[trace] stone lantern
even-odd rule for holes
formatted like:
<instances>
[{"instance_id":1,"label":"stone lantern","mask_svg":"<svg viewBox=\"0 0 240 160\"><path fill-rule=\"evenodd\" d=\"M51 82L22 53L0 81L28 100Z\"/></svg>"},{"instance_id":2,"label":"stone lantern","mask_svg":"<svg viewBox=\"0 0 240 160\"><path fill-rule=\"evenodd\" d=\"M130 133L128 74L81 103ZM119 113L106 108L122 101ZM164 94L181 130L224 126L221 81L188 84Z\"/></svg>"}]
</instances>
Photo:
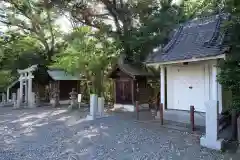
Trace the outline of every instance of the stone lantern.
<instances>
[{"instance_id":1,"label":"stone lantern","mask_svg":"<svg viewBox=\"0 0 240 160\"><path fill-rule=\"evenodd\" d=\"M4 105L6 102L6 97L5 93L2 93L2 104Z\"/></svg>"},{"instance_id":2,"label":"stone lantern","mask_svg":"<svg viewBox=\"0 0 240 160\"><path fill-rule=\"evenodd\" d=\"M52 94L51 98L52 96L51 103L54 108L55 107L59 106L60 105L59 102L59 92L57 88L55 88L52 93Z\"/></svg>"},{"instance_id":3,"label":"stone lantern","mask_svg":"<svg viewBox=\"0 0 240 160\"><path fill-rule=\"evenodd\" d=\"M78 108L77 96L78 94L75 90L75 88L72 88L72 91L69 93L70 97L70 106L67 108L72 109Z\"/></svg>"}]
</instances>

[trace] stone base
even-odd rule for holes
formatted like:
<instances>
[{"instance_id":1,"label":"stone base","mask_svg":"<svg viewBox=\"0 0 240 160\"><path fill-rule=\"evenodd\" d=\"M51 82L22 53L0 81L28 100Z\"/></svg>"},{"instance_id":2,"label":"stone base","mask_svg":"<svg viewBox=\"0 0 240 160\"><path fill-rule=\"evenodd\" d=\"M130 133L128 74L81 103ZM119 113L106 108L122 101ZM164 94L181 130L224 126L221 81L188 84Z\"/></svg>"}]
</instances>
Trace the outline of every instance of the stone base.
<instances>
[{"instance_id":1,"label":"stone base","mask_svg":"<svg viewBox=\"0 0 240 160\"><path fill-rule=\"evenodd\" d=\"M79 107L80 106L76 103L74 104L70 104L68 107L69 110L78 109Z\"/></svg>"},{"instance_id":2,"label":"stone base","mask_svg":"<svg viewBox=\"0 0 240 160\"><path fill-rule=\"evenodd\" d=\"M121 111L131 112L135 112L135 106L131 104L114 104L114 109L118 110L119 109L123 110ZM140 104L139 107L140 111L142 109L149 109L149 104Z\"/></svg>"},{"instance_id":3,"label":"stone base","mask_svg":"<svg viewBox=\"0 0 240 160\"><path fill-rule=\"evenodd\" d=\"M204 136L200 138L200 145L207 148L217 150L221 150L223 147L223 139L220 139L216 140L208 138Z\"/></svg>"},{"instance_id":4,"label":"stone base","mask_svg":"<svg viewBox=\"0 0 240 160\"><path fill-rule=\"evenodd\" d=\"M114 104L114 109L118 110L119 109L124 110L122 111L133 112L135 111L134 105L130 105L120 104Z\"/></svg>"},{"instance_id":5,"label":"stone base","mask_svg":"<svg viewBox=\"0 0 240 160\"><path fill-rule=\"evenodd\" d=\"M97 115L93 116L91 115L87 115L86 120L94 120L102 118L108 117L108 115L105 115L105 114L101 116Z\"/></svg>"}]
</instances>

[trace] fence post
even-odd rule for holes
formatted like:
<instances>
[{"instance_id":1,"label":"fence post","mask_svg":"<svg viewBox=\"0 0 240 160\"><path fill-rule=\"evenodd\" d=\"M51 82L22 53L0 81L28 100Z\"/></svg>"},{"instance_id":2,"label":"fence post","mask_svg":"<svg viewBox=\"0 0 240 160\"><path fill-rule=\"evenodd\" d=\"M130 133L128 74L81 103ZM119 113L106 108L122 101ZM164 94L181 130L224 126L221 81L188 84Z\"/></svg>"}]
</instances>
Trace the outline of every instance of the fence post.
<instances>
[{"instance_id":1,"label":"fence post","mask_svg":"<svg viewBox=\"0 0 240 160\"><path fill-rule=\"evenodd\" d=\"M163 125L163 104L161 102L159 108L160 115L161 125Z\"/></svg>"},{"instance_id":2,"label":"fence post","mask_svg":"<svg viewBox=\"0 0 240 160\"><path fill-rule=\"evenodd\" d=\"M194 117L194 112L195 110L193 105L191 105L190 108L190 116L191 130L194 131L195 130L195 126Z\"/></svg>"},{"instance_id":3,"label":"fence post","mask_svg":"<svg viewBox=\"0 0 240 160\"><path fill-rule=\"evenodd\" d=\"M137 117L137 120L139 120L139 102L137 100L135 103Z\"/></svg>"}]
</instances>

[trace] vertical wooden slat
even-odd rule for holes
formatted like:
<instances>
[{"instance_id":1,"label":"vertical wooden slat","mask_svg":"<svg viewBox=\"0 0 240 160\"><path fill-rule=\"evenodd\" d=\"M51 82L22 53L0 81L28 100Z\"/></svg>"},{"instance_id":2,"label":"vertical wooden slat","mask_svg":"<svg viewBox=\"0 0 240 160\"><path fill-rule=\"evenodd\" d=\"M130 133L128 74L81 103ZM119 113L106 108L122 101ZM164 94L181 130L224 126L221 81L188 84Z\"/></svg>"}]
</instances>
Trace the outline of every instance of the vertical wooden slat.
<instances>
[{"instance_id":1,"label":"vertical wooden slat","mask_svg":"<svg viewBox=\"0 0 240 160\"><path fill-rule=\"evenodd\" d=\"M139 102L137 100L135 103L136 117L138 121L139 119Z\"/></svg>"},{"instance_id":2,"label":"vertical wooden slat","mask_svg":"<svg viewBox=\"0 0 240 160\"><path fill-rule=\"evenodd\" d=\"M195 129L195 122L194 119L195 121L194 114L194 110L195 110L193 105L191 105L190 108L190 118L191 130L194 131Z\"/></svg>"},{"instance_id":3,"label":"vertical wooden slat","mask_svg":"<svg viewBox=\"0 0 240 160\"><path fill-rule=\"evenodd\" d=\"M163 104L162 103L158 104L160 103L156 104L161 106L159 106L160 117L161 125L163 125Z\"/></svg>"},{"instance_id":4,"label":"vertical wooden slat","mask_svg":"<svg viewBox=\"0 0 240 160\"><path fill-rule=\"evenodd\" d=\"M132 79L131 82L131 88L132 102L133 106L135 101L135 100L134 96L135 98L135 92L134 79Z\"/></svg>"},{"instance_id":5,"label":"vertical wooden slat","mask_svg":"<svg viewBox=\"0 0 240 160\"><path fill-rule=\"evenodd\" d=\"M60 100L60 81L57 81L57 87L56 85L57 88L59 100Z\"/></svg>"}]
</instances>

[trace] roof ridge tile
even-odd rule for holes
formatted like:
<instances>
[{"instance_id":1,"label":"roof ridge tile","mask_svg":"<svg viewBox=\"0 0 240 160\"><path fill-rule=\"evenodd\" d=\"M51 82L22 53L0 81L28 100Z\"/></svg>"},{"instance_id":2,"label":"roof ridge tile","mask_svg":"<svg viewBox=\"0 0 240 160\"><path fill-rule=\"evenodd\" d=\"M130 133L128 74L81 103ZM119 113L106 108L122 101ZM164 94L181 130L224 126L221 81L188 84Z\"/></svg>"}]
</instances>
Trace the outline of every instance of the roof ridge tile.
<instances>
[{"instance_id":1,"label":"roof ridge tile","mask_svg":"<svg viewBox=\"0 0 240 160\"><path fill-rule=\"evenodd\" d=\"M173 37L173 39L163 48L163 52L167 52L172 48L176 41L178 39L181 34L183 27L183 25L181 25L178 29L178 30Z\"/></svg>"}]
</instances>

